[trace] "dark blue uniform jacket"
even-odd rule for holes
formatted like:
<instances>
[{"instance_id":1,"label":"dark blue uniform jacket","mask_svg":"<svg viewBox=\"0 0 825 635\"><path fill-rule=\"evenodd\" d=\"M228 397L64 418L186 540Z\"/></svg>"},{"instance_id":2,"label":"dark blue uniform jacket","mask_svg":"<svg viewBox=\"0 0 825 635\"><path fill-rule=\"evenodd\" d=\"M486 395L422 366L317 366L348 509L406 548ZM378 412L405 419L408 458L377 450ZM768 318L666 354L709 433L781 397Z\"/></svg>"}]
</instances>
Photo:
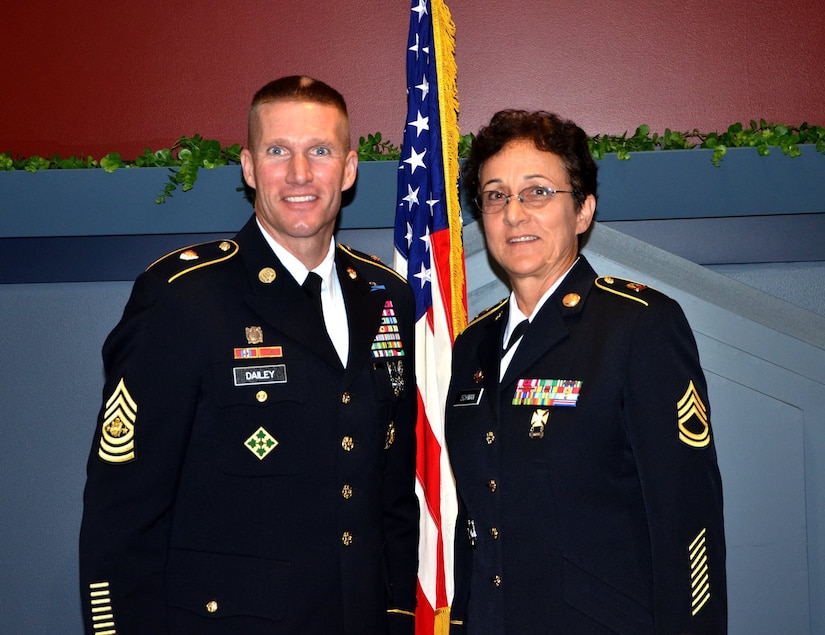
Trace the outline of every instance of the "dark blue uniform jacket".
<instances>
[{"instance_id":1,"label":"dark blue uniform jacket","mask_svg":"<svg viewBox=\"0 0 825 635\"><path fill-rule=\"evenodd\" d=\"M300 633L350 634L412 633L416 583L418 507L414 492L416 398L413 353L414 305L409 286L388 268L347 248L337 247L335 261L348 313L349 363L343 368L315 307L270 249L253 219L235 238L177 251L154 264L137 280L122 319L106 341L103 353L106 379L101 410L90 456L80 546L81 591L87 633L129 635L226 635Z\"/></svg>"},{"instance_id":2,"label":"dark blue uniform jacket","mask_svg":"<svg viewBox=\"0 0 825 635\"><path fill-rule=\"evenodd\" d=\"M701 634L726 632L725 545L721 485L712 433L706 385L692 332L678 304L662 294L626 280L598 278L583 256L535 317L500 383L499 359L509 307L507 300L476 319L456 340L446 418L446 440L459 492L459 515L456 532L456 594L451 616L453 633L502 635Z\"/></svg>"}]
</instances>

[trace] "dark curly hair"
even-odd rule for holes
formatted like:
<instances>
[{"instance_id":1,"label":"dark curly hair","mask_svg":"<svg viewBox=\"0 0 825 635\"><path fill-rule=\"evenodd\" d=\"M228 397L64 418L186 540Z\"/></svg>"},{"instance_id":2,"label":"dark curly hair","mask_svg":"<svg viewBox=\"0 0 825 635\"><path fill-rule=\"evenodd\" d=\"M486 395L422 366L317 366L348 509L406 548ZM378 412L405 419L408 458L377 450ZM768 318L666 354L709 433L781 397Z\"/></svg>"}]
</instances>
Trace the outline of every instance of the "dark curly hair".
<instances>
[{"instance_id":1,"label":"dark curly hair","mask_svg":"<svg viewBox=\"0 0 825 635\"><path fill-rule=\"evenodd\" d=\"M579 209L589 195L597 196L597 167L590 153L586 133L573 122L546 111L502 110L495 114L488 125L482 128L475 137L469 157L462 170L462 183L468 197L472 199L479 194L479 172L484 163L498 152L509 142L523 139L532 140L537 149L558 155L569 177L574 198Z\"/></svg>"}]
</instances>

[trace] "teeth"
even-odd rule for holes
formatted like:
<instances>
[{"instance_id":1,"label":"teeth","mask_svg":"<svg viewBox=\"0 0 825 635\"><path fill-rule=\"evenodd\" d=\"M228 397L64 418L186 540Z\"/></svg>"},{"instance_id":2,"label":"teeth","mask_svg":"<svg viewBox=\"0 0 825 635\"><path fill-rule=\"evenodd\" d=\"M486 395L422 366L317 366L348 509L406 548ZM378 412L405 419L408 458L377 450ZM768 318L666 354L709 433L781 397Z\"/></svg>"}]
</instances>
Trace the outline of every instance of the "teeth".
<instances>
[{"instance_id":1,"label":"teeth","mask_svg":"<svg viewBox=\"0 0 825 635\"><path fill-rule=\"evenodd\" d=\"M537 238L534 236L522 236L514 238L508 240L508 242L513 243L522 242L526 242L535 240Z\"/></svg>"},{"instance_id":2,"label":"teeth","mask_svg":"<svg viewBox=\"0 0 825 635\"><path fill-rule=\"evenodd\" d=\"M304 196L298 196L286 197L285 201L298 203L305 202L309 202L315 200L315 196L308 195Z\"/></svg>"}]
</instances>

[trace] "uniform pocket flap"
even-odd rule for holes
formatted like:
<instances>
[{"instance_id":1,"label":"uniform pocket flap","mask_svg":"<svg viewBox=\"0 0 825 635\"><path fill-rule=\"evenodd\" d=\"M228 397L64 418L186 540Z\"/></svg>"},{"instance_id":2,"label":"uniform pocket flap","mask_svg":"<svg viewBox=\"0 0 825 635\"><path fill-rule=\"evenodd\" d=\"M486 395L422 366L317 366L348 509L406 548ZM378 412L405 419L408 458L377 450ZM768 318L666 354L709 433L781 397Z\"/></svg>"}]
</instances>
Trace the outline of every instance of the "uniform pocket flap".
<instances>
[{"instance_id":1,"label":"uniform pocket flap","mask_svg":"<svg viewBox=\"0 0 825 635\"><path fill-rule=\"evenodd\" d=\"M652 633L654 628L651 611L638 601L621 590L565 558L563 563L564 597L566 603L607 627L618 633Z\"/></svg>"},{"instance_id":2,"label":"uniform pocket flap","mask_svg":"<svg viewBox=\"0 0 825 635\"><path fill-rule=\"evenodd\" d=\"M169 605L213 619L242 616L256 617L276 621L283 620L290 598L291 563L282 561L243 556L173 549L169 553L167 568L167 601Z\"/></svg>"}]
</instances>

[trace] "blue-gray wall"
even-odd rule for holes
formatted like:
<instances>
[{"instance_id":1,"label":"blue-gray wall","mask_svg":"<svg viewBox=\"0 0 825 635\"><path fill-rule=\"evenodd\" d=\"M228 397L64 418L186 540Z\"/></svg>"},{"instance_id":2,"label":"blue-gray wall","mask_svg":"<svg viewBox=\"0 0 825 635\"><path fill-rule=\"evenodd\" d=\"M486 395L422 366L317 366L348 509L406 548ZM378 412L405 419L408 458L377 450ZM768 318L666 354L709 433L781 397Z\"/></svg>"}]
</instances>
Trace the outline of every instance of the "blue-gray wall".
<instances>
[{"instance_id":1,"label":"blue-gray wall","mask_svg":"<svg viewBox=\"0 0 825 635\"><path fill-rule=\"evenodd\" d=\"M714 425L726 495L732 634L825 633L825 336L825 231L825 195L789 209L761 209L750 219L723 217L730 202L692 200L696 218L651 218L646 206L617 214L617 191L603 188L601 217L586 251L599 272L640 279L678 298L694 328L710 386ZM136 272L171 245L187 244L195 232L223 232L240 226L250 210L243 207L226 227L200 226L179 236L179 228L165 229L162 213L154 223L164 235L136 243L123 236L109 238L81 233L3 233L5 218L39 214L28 197L10 204L0 181L0 282L19 281L0 285L0 621L0 633L80 635L81 628L76 552L85 464L93 432L103 381L99 347L119 318ZM471 315L505 295L506 289L490 268L476 223L465 227L469 305ZM340 241L391 259L392 193L373 207L384 211L379 222L345 225ZM86 282L49 282L74 267ZM112 273L118 261L127 263L128 274ZM825 184L823 162L817 182ZM750 185L761 189L761 175ZM638 200L629 192L624 200Z\"/></svg>"}]
</instances>

